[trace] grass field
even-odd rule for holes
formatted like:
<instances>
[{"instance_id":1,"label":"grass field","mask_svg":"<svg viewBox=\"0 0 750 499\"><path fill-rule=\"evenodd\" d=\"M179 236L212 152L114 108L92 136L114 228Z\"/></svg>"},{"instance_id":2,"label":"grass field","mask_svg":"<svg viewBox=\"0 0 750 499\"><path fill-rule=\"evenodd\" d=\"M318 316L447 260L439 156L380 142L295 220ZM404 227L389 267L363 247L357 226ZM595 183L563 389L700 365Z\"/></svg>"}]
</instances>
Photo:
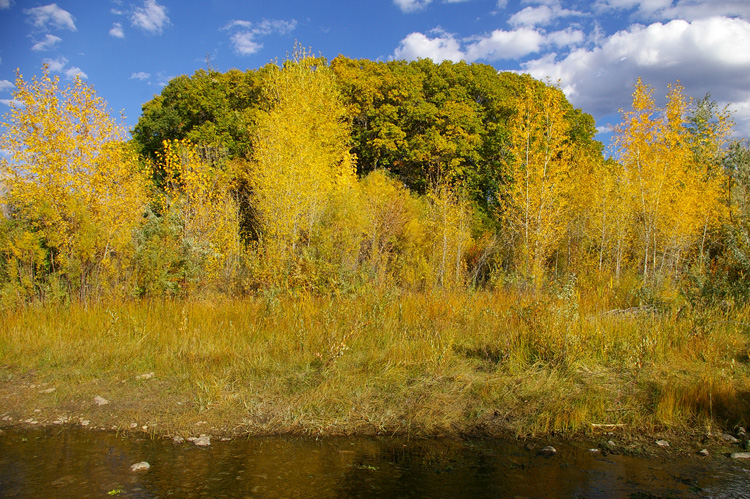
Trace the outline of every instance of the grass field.
<instances>
[{"instance_id":1,"label":"grass field","mask_svg":"<svg viewBox=\"0 0 750 499\"><path fill-rule=\"evenodd\" d=\"M544 295L504 289L500 291L418 294L378 292L348 297L276 297L190 301L137 301L88 305L36 306L0 312L0 414L0 425L66 422L122 430L136 428L159 434L194 434L204 428L227 434L301 433L311 435L368 434L446 435L479 434L543 435L558 432L589 432L603 424L632 432L690 431L750 424L750 307L642 307L618 309L576 292ZM110 402L104 406L93 403L97 395Z\"/></svg>"}]
</instances>

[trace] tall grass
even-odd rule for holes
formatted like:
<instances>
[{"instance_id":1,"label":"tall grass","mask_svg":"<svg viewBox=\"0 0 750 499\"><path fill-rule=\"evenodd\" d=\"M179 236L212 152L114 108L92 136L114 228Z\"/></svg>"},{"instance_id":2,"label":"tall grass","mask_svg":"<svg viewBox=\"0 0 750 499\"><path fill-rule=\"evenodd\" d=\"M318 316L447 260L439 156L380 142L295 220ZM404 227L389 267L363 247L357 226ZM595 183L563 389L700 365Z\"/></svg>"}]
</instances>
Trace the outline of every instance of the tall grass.
<instances>
[{"instance_id":1,"label":"tall grass","mask_svg":"<svg viewBox=\"0 0 750 499\"><path fill-rule=\"evenodd\" d=\"M136 301L84 306L77 304L56 308L32 305L0 316L0 360L5 386L32 381L59 387L55 399L31 394L24 404L60 412L77 406L95 393L121 401L124 409L117 423L124 425L136 416L158 420L176 430L198 420L227 425L240 433L297 432L332 434L358 432L440 434L479 431L529 434L590 429L592 424L620 424L634 431L734 426L750 424L750 307L734 309L645 308L610 311L601 307L594 293L582 295L569 286L558 294L535 294L512 289L492 292L412 293L378 291L347 297L296 296L204 301ZM154 371L156 384L134 381L137 375ZM139 409L125 400L148 402Z\"/></svg>"}]
</instances>

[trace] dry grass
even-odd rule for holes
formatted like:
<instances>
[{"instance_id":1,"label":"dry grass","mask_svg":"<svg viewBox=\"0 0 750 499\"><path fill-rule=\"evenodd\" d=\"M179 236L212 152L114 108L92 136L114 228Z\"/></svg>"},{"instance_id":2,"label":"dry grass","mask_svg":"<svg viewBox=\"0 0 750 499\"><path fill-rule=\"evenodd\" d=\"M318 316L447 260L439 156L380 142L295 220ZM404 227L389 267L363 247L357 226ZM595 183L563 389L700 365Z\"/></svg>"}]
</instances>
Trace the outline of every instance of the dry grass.
<instances>
[{"instance_id":1,"label":"dry grass","mask_svg":"<svg viewBox=\"0 0 750 499\"><path fill-rule=\"evenodd\" d=\"M0 404L12 420L89 419L104 427L128 428L132 421L160 432L191 433L200 422L228 433L301 432L311 434L381 433L440 434L511 432L525 434L589 430L593 424L619 424L636 431L714 427L729 428L750 423L750 308L728 310L635 310L621 314L599 309L595 300L574 294L541 297L514 291L440 294L377 293L341 298L307 297L197 301L141 301L56 308L34 306L0 316ZM112 402L99 408L90 402L97 393ZM136 377L154 371L152 380ZM42 393L43 387L56 387L53 393Z\"/></svg>"}]
</instances>

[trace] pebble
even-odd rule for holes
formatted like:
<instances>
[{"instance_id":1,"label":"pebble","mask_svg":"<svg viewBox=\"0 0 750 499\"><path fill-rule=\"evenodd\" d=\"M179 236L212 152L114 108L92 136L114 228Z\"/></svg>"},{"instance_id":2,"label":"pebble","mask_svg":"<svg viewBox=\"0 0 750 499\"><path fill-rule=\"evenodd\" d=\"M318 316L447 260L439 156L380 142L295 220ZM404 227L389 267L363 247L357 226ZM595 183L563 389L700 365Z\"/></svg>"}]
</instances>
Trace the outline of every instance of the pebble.
<instances>
[{"instance_id":1,"label":"pebble","mask_svg":"<svg viewBox=\"0 0 750 499\"><path fill-rule=\"evenodd\" d=\"M703 449L699 451L699 454L703 456L709 456L709 451L707 449Z\"/></svg>"},{"instance_id":2,"label":"pebble","mask_svg":"<svg viewBox=\"0 0 750 499\"><path fill-rule=\"evenodd\" d=\"M97 406L102 406L110 403L109 402L107 399L106 399L98 395L96 397L95 395L94 401Z\"/></svg>"},{"instance_id":3,"label":"pebble","mask_svg":"<svg viewBox=\"0 0 750 499\"><path fill-rule=\"evenodd\" d=\"M148 470L150 468L150 464L146 461L142 461L131 465L131 471L135 472Z\"/></svg>"},{"instance_id":4,"label":"pebble","mask_svg":"<svg viewBox=\"0 0 750 499\"><path fill-rule=\"evenodd\" d=\"M539 450L538 454L546 457L550 457L556 455L557 451L553 446L547 446Z\"/></svg>"},{"instance_id":5,"label":"pebble","mask_svg":"<svg viewBox=\"0 0 750 499\"><path fill-rule=\"evenodd\" d=\"M670 443L664 440L657 440L655 444L661 447L670 447Z\"/></svg>"},{"instance_id":6,"label":"pebble","mask_svg":"<svg viewBox=\"0 0 750 499\"><path fill-rule=\"evenodd\" d=\"M735 453L732 453L730 457L734 459L750 459L750 452L739 452Z\"/></svg>"},{"instance_id":7,"label":"pebble","mask_svg":"<svg viewBox=\"0 0 750 499\"><path fill-rule=\"evenodd\" d=\"M180 444L184 443L185 439L181 436L174 436L172 439L174 443Z\"/></svg>"},{"instance_id":8,"label":"pebble","mask_svg":"<svg viewBox=\"0 0 750 499\"><path fill-rule=\"evenodd\" d=\"M725 433L723 434L722 435L722 439L727 442L732 443L738 443L738 439L731 435L726 433Z\"/></svg>"},{"instance_id":9,"label":"pebble","mask_svg":"<svg viewBox=\"0 0 750 499\"><path fill-rule=\"evenodd\" d=\"M199 437L192 441L196 446L203 447L207 447L211 445L210 438L211 437L204 435L202 435Z\"/></svg>"},{"instance_id":10,"label":"pebble","mask_svg":"<svg viewBox=\"0 0 750 499\"><path fill-rule=\"evenodd\" d=\"M593 453L599 453L600 451L600 449L596 448L592 448L588 449L588 452Z\"/></svg>"}]
</instances>

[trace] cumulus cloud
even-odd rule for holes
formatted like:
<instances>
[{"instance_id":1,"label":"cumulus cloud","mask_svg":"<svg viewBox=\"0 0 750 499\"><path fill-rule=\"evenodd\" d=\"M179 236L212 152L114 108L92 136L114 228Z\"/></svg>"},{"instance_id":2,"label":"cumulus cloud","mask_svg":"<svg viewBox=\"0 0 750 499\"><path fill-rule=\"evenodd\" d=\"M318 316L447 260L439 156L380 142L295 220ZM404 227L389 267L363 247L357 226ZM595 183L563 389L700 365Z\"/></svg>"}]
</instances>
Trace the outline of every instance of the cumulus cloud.
<instances>
[{"instance_id":1,"label":"cumulus cloud","mask_svg":"<svg viewBox=\"0 0 750 499\"><path fill-rule=\"evenodd\" d=\"M616 109L629 107L633 84L638 76L658 89L657 94L666 95L666 85L679 78L689 95L700 97L710 92L714 98L722 103L734 103L738 119L743 122L750 119L750 24L747 20L722 17L712 17L695 21L673 20L664 24L636 25L605 38L601 44L592 48L578 48L559 60L553 53L525 63L522 68L536 78L560 80L564 91L573 104L595 114L613 113Z\"/></svg>"},{"instance_id":2,"label":"cumulus cloud","mask_svg":"<svg viewBox=\"0 0 750 499\"><path fill-rule=\"evenodd\" d=\"M144 0L143 5L135 9L131 16L131 22L133 26L152 34L161 34L166 26L170 26L170 20L168 16L166 7L157 3L156 0Z\"/></svg>"},{"instance_id":3,"label":"cumulus cloud","mask_svg":"<svg viewBox=\"0 0 750 499\"><path fill-rule=\"evenodd\" d=\"M406 13L418 11L423 9L433 1L431 0L393 0L394 3L401 11Z\"/></svg>"},{"instance_id":4,"label":"cumulus cloud","mask_svg":"<svg viewBox=\"0 0 750 499\"><path fill-rule=\"evenodd\" d=\"M678 0L674 2L670 0L597 0L594 5L594 10L601 13L614 12L623 10L632 12L637 17L647 20L662 20L681 19L692 21L717 16L750 18L750 3L746 0Z\"/></svg>"},{"instance_id":5,"label":"cumulus cloud","mask_svg":"<svg viewBox=\"0 0 750 499\"><path fill-rule=\"evenodd\" d=\"M54 47L58 43L62 40L60 37L50 34L46 34L44 40L37 42L32 46L32 50L37 51L46 51Z\"/></svg>"},{"instance_id":6,"label":"cumulus cloud","mask_svg":"<svg viewBox=\"0 0 750 499\"><path fill-rule=\"evenodd\" d=\"M45 6L32 8L28 9L24 9L24 13L29 16L29 21L36 27L43 30L48 30L51 26L62 29L67 29L72 31L76 31L76 27L74 21L74 17L67 11L57 6L58 5L54 3Z\"/></svg>"},{"instance_id":7,"label":"cumulus cloud","mask_svg":"<svg viewBox=\"0 0 750 499\"><path fill-rule=\"evenodd\" d=\"M9 91L15 87L15 86L11 81L7 80L0 80L0 92L2 92Z\"/></svg>"},{"instance_id":8,"label":"cumulus cloud","mask_svg":"<svg viewBox=\"0 0 750 499\"><path fill-rule=\"evenodd\" d=\"M439 30L432 30L436 36L430 38L422 33L416 32L410 34L401 41L394 53L394 58L398 59L415 60L423 58L427 58L431 59L435 62L441 62L445 60L458 61L466 59L466 55L461 51L460 42L452 35Z\"/></svg>"},{"instance_id":9,"label":"cumulus cloud","mask_svg":"<svg viewBox=\"0 0 750 499\"><path fill-rule=\"evenodd\" d=\"M296 29L297 21L293 19L291 20L273 20L265 19L256 23L244 20L233 20L221 29L226 30L233 31L230 40L235 51L241 55L250 55L256 53L262 49L263 45L258 39L272 34L283 35L290 33Z\"/></svg>"},{"instance_id":10,"label":"cumulus cloud","mask_svg":"<svg viewBox=\"0 0 750 499\"><path fill-rule=\"evenodd\" d=\"M42 62L47 65L50 71L50 72L63 74L68 80L72 80L76 75L83 79L87 79L88 78L87 74L78 67L74 66L67 68L66 67L69 62L67 58L61 56L55 59L46 58Z\"/></svg>"},{"instance_id":11,"label":"cumulus cloud","mask_svg":"<svg viewBox=\"0 0 750 499\"><path fill-rule=\"evenodd\" d=\"M467 49L467 60L474 61L480 59L494 61L508 59L516 59L539 51L545 43L545 37L539 32L533 29L524 27L513 31L495 30L488 35L482 36L470 43Z\"/></svg>"},{"instance_id":12,"label":"cumulus cloud","mask_svg":"<svg viewBox=\"0 0 750 499\"><path fill-rule=\"evenodd\" d=\"M151 77L150 73L144 72L135 72L130 75L129 79L135 79L140 80L142 81L147 80Z\"/></svg>"},{"instance_id":13,"label":"cumulus cloud","mask_svg":"<svg viewBox=\"0 0 750 499\"><path fill-rule=\"evenodd\" d=\"M10 0L0 0L0 9L8 9L10 6Z\"/></svg>"},{"instance_id":14,"label":"cumulus cloud","mask_svg":"<svg viewBox=\"0 0 750 499\"><path fill-rule=\"evenodd\" d=\"M109 31L109 35L116 38L121 38L121 39L125 37L123 28L121 24L122 23L115 22L112 27Z\"/></svg>"},{"instance_id":15,"label":"cumulus cloud","mask_svg":"<svg viewBox=\"0 0 750 499\"><path fill-rule=\"evenodd\" d=\"M88 77L86 73L82 71L79 67L74 66L64 71L64 74L67 80L73 80L77 76L82 79L87 79Z\"/></svg>"}]
</instances>

